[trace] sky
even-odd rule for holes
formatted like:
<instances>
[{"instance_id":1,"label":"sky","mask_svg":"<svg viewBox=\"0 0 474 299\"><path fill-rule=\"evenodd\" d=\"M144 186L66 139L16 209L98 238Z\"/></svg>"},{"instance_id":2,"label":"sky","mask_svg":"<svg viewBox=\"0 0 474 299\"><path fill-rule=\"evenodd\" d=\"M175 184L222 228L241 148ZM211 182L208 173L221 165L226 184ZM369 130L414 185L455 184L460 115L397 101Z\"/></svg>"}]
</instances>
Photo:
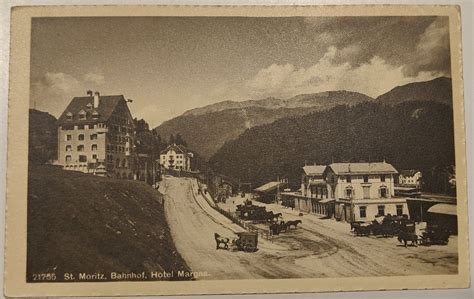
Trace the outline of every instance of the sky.
<instances>
[{"instance_id":1,"label":"sky","mask_svg":"<svg viewBox=\"0 0 474 299\"><path fill-rule=\"evenodd\" d=\"M424 17L296 17L274 18L222 17L93 17L37 18L32 20L30 95L30 106L39 110L46 111L58 117L74 96L85 96L87 90L99 91L103 95L121 94L134 101L128 105L134 117L143 118L153 127L190 109L227 100L239 101L271 97L288 98L300 94L336 90L346 90L360 92L375 98L397 86L417 81L425 81L441 76L450 76L450 63L448 17Z\"/></svg>"}]
</instances>

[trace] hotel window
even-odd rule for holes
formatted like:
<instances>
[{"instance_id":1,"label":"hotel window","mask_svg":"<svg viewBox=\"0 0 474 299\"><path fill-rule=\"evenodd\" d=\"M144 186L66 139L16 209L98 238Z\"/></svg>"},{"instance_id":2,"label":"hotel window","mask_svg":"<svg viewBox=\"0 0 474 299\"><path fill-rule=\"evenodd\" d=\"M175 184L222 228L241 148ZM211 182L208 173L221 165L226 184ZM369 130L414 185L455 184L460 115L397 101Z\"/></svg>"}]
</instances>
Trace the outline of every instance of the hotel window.
<instances>
[{"instance_id":1,"label":"hotel window","mask_svg":"<svg viewBox=\"0 0 474 299\"><path fill-rule=\"evenodd\" d=\"M364 183L367 183L369 180L369 176L368 175L364 175L363 177Z\"/></svg>"},{"instance_id":2,"label":"hotel window","mask_svg":"<svg viewBox=\"0 0 474 299\"><path fill-rule=\"evenodd\" d=\"M72 146L70 145L66 145L66 149L65 147L66 152L68 152L72 151Z\"/></svg>"},{"instance_id":3,"label":"hotel window","mask_svg":"<svg viewBox=\"0 0 474 299\"><path fill-rule=\"evenodd\" d=\"M84 145L78 145L77 147L77 151L81 151L80 152L84 151Z\"/></svg>"},{"instance_id":4,"label":"hotel window","mask_svg":"<svg viewBox=\"0 0 474 299\"><path fill-rule=\"evenodd\" d=\"M93 144L91 147L92 152L93 151L97 151L97 144Z\"/></svg>"},{"instance_id":5,"label":"hotel window","mask_svg":"<svg viewBox=\"0 0 474 299\"><path fill-rule=\"evenodd\" d=\"M396 210L397 216L402 216L403 214L403 205L396 205Z\"/></svg>"},{"instance_id":6,"label":"hotel window","mask_svg":"<svg viewBox=\"0 0 474 299\"><path fill-rule=\"evenodd\" d=\"M349 183L351 183L351 176L349 175L346 176L346 181Z\"/></svg>"},{"instance_id":7,"label":"hotel window","mask_svg":"<svg viewBox=\"0 0 474 299\"><path fill-rule=\"evenodd\" d=\"M84 134L79 134L78 136L78 140L81 141L85 140L84 139Z\"/></svg>"},{"instance_id":8,"label":"hotel window","mask_svg":"<svg viewBox=\"0 0 474 299\"><path fill-rule=\"evenodd\" d=\"M353 189L351 188L347 188L346 191L346 198L351 199L353 196Z\"/></svg>"},{"instance_id":9,"label":"hotel window","mask_svg":"<svg viewBox=\"0 0 474 299\"><path fill-rule=\"evenodd\" d=\"M79 114L79 119L81 120L85 120L86 118L86 113L83 111L82 110Z\"/></svg>"},{"instance_id":10,"label":"hotel window","mask_svg":"<svg viewBox=\"0 0 474 299\"><path fill-rule=\"evenodd\" d=\"M79 158L79 162L87 162L87 156L83 155L80 155Z\"/></svg>"},{"instance_id":11,"label":"hotel window","mask_svg":"<svg viewBox=\"0 0 474 299\"><path fill-rule=\"evenodd\" d=\"M378 208L378 216L385 216L385 206L383 205L379 205Z\"/></svg>"},{"instance_id":12,"label":"hotel window","mask_svg":"<svg viewBox=\"0 0 474 299\"><path fill-rule=\"evenodd\" d=\"M66 162L70 162L72 158L70 155L66 155L65 160Z\"/></svg>"},{"instance_id":13,"label":"hotel window","mask_svg":"<svg viewBox=\"0 0 474 299\"><path fill-rule=\"evenodd\" d=\"M385 182L386 176L385 175L381 175L381 182Z\"/></svg>"},{"instance_id":14,"label":"hotel window","mask_svg":"<svg viewBox=\"0 0 474 299\"><path fill-rule=\"evenodd\" d=\"M71 141L72 139L72 135L68 134L66 136L66 141Z\"/></svg>"},{"instance_id":15,"label":"hotel window","mask_svg":"<svg viewBox=\"0 0 474 299\"><path fill-rule=\"evenodd\" d=\"M116 159L116 167L120 167L120 159Z\"/></svg>"},{"instance_id":16,"label":"hotel window","mask_svg":"<svg viewBox=\"0 0 474 299\"><path fill-rule=\"evenodd\" d=\"M98 155L94 154L92 155L92 159L97 160L97 156Z\"/></svg>"},{"instance_id":17,"label":"hotel window","mask_svg":"<svg viewBox=\"0 0 474 299\"><path fill-rule=\"evenodd\" d=\"M360 218L366 218L366 206L360 206L359 209L360 214Z\"/></svg>"},{"instance_id":18,"label":"hotel window","mask_svg":"<svg viewBox=\"0 0 474 299\"><path fill-rule=\"evenodd\" d=\"M379 189L380 195L380 197L383 198L387 198L387 189L386 187L382 187Z\"/></svg>"},{"instance_id":19,"label":"hotel window","mask_svg":"<svg viewBox=\"0 0 474 299\"><path fill-rule=\"evenodd\" d=\"M97 136L98 138L97 134L91 134L90 136L90 140L97 140Z\"/></svg>"}]
</instances>

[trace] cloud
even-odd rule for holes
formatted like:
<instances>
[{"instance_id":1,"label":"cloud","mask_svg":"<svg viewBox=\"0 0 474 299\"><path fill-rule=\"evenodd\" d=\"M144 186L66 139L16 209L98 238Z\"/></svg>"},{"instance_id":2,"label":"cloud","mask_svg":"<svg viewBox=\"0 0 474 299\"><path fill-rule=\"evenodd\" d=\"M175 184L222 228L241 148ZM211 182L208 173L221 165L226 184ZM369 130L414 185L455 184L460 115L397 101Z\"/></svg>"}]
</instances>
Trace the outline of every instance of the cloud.
<instances>
[{"instance_id":1,"label":"cloud","mask_svg":"<svg viewBox=\"0 0 474 299\"><path fill-rule=\"evenodd\" d=\"M417 43L413 57L409 64L406 65L405 70L410 76L424 71L441 71L448 74L450 73L450 51L449 47L450 43L449 38L449 28L448 17L443 18L438 18L433 21L420 36L418 43Z\"/></svg>"},{"instance_id":2,"label":"cloud","mask_svg":"<svg viewBox=\"0 0 474 299\"><path fill-rule=\"evenodd\" d=\"M335 47L329 47L321 59L315 64L307 68L296 68L291 64L278 65L273 64L266 68L262 69L252 78L245 82L246 89L253 98L273 96L287 98L298 94L320 92L334 90L346 90L360 92L375 97L386 92L396 86L406 84L411 82L428 80L440 76L439 72L428 71L420 72L415 76L406 76L404 72L404 66L393 66L379 56L374 56L367 62L354 67L348 61L344 61L344 57L352 55L357 52L357 48L349 49L345 48L340 50Z\"/></svg>"},{"instance_id":3,"label":"cloud","mask_svg":"<svg viewBox=\"0 0 474 299\"><path fill-rule=\"evenodd\" d=\"M82 76L80 76L82 80L77 79L74 75L61 72L47 72L40 78L31 84L30 105L31 107L39 110L46 111L57 117L62 113L72 98L76 96L85 95L85 91L93 87L96 88L99 86L104 84L105 80L104 76L93 73L88 73Z\"/></svg>"},{"instance_id":4,"label":"cloud","mask_svg":"<svg viewBox=\"0 0 474 299\"><path fill-rule=\"evenodd\" d=\"M103 75L95 73L89 72L83 76L83 79L85 83L91 83L97 85L103 85L105 82L105 78Z\"/></svg>"}]
</instances>

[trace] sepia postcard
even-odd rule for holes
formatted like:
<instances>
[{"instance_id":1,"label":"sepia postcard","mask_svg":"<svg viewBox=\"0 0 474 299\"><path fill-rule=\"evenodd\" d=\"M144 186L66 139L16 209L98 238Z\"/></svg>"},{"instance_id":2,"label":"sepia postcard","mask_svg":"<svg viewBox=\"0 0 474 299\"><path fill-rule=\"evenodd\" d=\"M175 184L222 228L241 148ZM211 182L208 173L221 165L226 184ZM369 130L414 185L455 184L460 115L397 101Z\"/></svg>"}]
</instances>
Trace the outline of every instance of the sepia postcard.
<instances>
[{"instance_id":1,"label":"sepia postcard","mask_svg":"<svg viewBox=\"0 0 474 299\"><path fill-rule=\"evenodd\" d=\"M43 6L13 7L12 12L8 126L8 154L5 265L5 296L17 297L60 296L106 296L279 293L450 288L469 287L468 222L460 14L458 6L347 6Z\"/></svg>"}]
</instances>

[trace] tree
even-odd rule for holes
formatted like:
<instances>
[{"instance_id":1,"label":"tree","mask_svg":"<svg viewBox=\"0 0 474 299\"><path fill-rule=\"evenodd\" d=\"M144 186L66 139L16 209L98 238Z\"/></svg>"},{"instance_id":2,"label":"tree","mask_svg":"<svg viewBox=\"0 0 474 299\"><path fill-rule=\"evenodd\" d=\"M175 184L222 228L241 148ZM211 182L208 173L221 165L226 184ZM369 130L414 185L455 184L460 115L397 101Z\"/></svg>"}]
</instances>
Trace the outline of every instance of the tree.
<instances>
[{"instance_id":1,"label":"tree","mask_svg":"<svg viewBox=\"0 0 474 299\"><path fill-rule=\"evenodd\" d=\"M176 136L175 143L178 145L182 145L187 147L187 144L182 137L180 133L179 132Z\"/></svg>"},{"instance_id":2,"label":"tree","mask_svg":"<svg viewBox=\"0 0 474 299\"><path fill-rule=\"evenodd\" d=\"M170 134L168 143L170 144L174 144L176 142L175 137L173 134Z\"/></svg>"}]
</instances>

